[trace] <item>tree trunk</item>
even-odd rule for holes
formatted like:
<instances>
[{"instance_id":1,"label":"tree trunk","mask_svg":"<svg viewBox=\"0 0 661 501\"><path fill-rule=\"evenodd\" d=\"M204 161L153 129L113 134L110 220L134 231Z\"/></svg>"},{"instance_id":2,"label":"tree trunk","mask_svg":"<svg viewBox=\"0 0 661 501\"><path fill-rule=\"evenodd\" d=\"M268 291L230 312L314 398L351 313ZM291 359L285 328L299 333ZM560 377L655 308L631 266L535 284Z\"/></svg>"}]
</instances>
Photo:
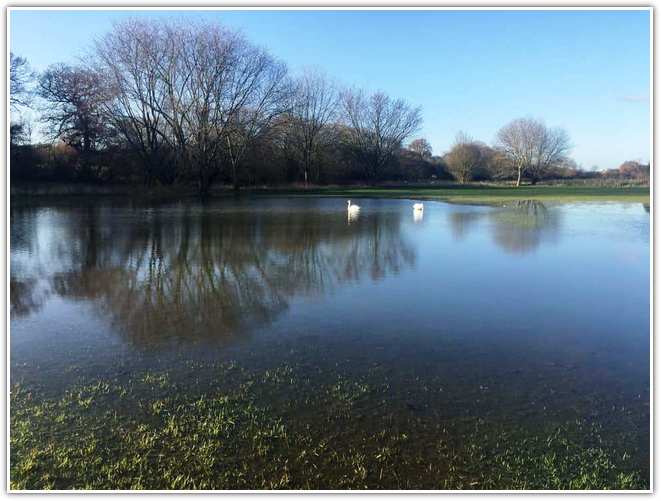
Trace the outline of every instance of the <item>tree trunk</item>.
<instances>
[{"instance_id":1,"label":"tree trunk","mask_svg":"<svg viewBox=\"0 0 661 501\"><path fill-rule=\"evenodd\" d=\"M518 169L518 175L516 183L516 187L519 187L521 182L522 172L522 170L520 166Z\"/></svg>"},{"instance_id":2,"label":"tree trunk","mask_svg":"<svg viewBox=\"0 0 661 501\"><path fill-rule=\"evenodd\" d=\"M201 197L205 197L207 195L208 191L208 185L205 174L201 173L198 180L198 186L199 194Z\"/></svg>"},{"instance_id":3,"label":"tree trunk","mask_svg":"<svg viewBox=\"0 0 661 501\"><path fill-rule=\"evenodd\" d=\"M215 172L208 165L200 168L200 172L198 177L199 187L199 193L202 198L206 197L209 193L212 184L215 178Z\"/></svg>"},{"instance_id":4,"label":"tree trunk","mask_svg":"<svg viewBox=\"0 0 661 501\"><path fill-rule=\"evenodd\" d=\"M233 181L233 190L238 191L240 187L240 185L238 175L238 170L236 165L232 165Z\"/></svg>"}]
</instances>

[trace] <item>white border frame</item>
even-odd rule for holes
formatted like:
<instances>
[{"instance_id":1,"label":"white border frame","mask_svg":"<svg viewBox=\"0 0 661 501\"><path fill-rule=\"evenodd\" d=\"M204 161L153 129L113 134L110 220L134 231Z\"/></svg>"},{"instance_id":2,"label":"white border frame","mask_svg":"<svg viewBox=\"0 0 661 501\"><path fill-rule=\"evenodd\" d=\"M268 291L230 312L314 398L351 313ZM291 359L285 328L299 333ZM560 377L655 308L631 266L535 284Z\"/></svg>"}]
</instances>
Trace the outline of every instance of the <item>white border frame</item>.
<instances>
[{"instance_id":1,"label":"white border frame","mask_svg":"<svg viewBox=\"0 0 661 501\"><path fill-rule=\"evenodd\" d=\"M585 3L594 5L574 6L570 3L561 2L546 6L531 6L515 1L511 5L489 6L479 2L470 1L464 6L442 6L422 0L411 6L403 6L391 0L363 0L359 6L349 0L310 4L310 0L292 0L286 5L261 0L245 0L241 2L208 3L203 0L196 5L184 6L172 1L164 0L162 5L137 5L129 0L119 0L106 4L85 5L84 1L64 2L59 6L23 2L3 5L3 15L6 28L5 47L6 68L5 83L5 143L6 173L4 178L6 199L5 236L7 244L5 248L6 300L6 341L5 345L6 381L5 406L6 446L5 493L16 494L40 493L47 494L108 494L117 493L146 494L219 494L272 494L313 493L334 494L339 493L362 494L458 494L469 495L514 493L519 494L595 494L615 494L619 493L638 494L648 494L654 492L654 288L655 275L654 262L654 127L654 10L652 6L641 5L621 6L599 6L592 0ZM9 489L10 467L9 452L10 386L10 342L9 269L10 265L9 240L10 187L9 178L9 94L7 85L9 72L10 30L9 14L13 11L26 11L31 10L169 11L303 10L312 11L333 11L337 10L360 11L378 10L429 11L457 10L466 11L595 11L650 11L650 114L649 118L650 132L649 142L650 150L650 308L650 490L613 490L609 491L587 490L363 490L162 490L92 490L80 491L62 490L42 491Z\"/></svg>"}]
</instances>

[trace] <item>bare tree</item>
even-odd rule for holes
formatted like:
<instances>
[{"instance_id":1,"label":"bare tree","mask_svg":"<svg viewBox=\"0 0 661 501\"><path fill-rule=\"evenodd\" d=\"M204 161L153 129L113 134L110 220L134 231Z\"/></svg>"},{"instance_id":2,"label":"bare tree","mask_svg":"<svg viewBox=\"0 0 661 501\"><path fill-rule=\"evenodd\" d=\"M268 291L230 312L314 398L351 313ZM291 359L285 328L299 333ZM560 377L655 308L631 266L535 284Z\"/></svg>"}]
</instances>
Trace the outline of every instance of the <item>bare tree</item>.
<instances>
[{"instance_id":1,"label":"bare tree","mask_svg":"<svg viewBox=\"0 0 661 501\"><path fill-rule=\"evenodd\" d=\"M164 26L164 49L170 56L165 59L159 69L159 77L165 83L167 95L166 106L160 110L171 129L179 155L191 168L197 180L200 193L205 194L226 163L230 169L234 182L238 186L238 168L248 145L280 112L286 71L284 65L276 61L264 50L253 46L240 34L216 24L195 24L186 26L170 24Z\"/></svg>"},{"instance_id":2,"label":"bare tree","mask_svg":"<svg viewBox=\"0 0 661 501\"><path fill-rule=\"evenodd\" d=\"M650 171L650 164L644 164L641 162L633 160L629 160L624 162L619 166L617 170L622 178L636 179L643 181L649 181Z\"/></svg>"},{"instance_id":3,"label":"bare tree","mask_svg":"<svg viewBox=\"0 0 661 501\"><path fill-rule=\"evenodd\" d=\"M29 87L30 83L34 79L34 74L30 68L27 59L16 55L10 51L10 93L10 105L12 109L16 109L20 106L30 106L32 94Z\"/></svg>"},{"instance_id":4,"label":"bare tree","mask_svg":"<svg viewBox=\"0 0 661 501\"><path fill-rule=\"evenodd\" d=\"M163 33L159 26L152 22L130 20L114 26L113 30L104 37L96 42L97 70L105 84L105 93L102 102L104 117L123 137L131 149L137 153L143 162L145 185L151 185L155 176L160 174L161 181L172 182L177 177L170 159L173 143L167 123L161 111L165 109L168 96L167 88L159 72L167 64L166 60L170 55L163 48Z\"/></svg>"},{"instance_id":5,"label":"bare tree","mask_svg":"<svg viewBox=\"0 0 661 501\"><path fill-rule=\"evenodd\" d=\"M301 157L303 169L303 175L306 186L313 173L313 167L315 155L318 151L323 129L337 116L338 98L338 93L336 88L324 74L318 72L308 71L295 83L292 110L292 136L293 142ZM318 170L314 170L314 178L318 179L319 175Z\"/></svg>"},{"instance_id":6,"label":"bare tree","mask_svg":"<svg viewBox=\"0 0 661 501\"><path fill-rule=\"evenodd\" d=\"M238 55L235 68L238 77L235 85L231 85L229 96L239 105L227 115L228 120L224 125L224 136L227 156L231 169L234 188L239 189L239 168L247 150L257 137L265 133L283 113L290 109L290 99L291 87L287 80L287 67L272 57L263 49L246 44Z\"/></svg>"},{"instance_id":7,"label":"bare tree","mask_svg":"<svg viewBox=\"0 0 661 501\"><path fill-rule=\"evenodd\" d=\"M195 179L201 194L206 193L216 178L226 169L238 186L238 170L246 150L254 139L265 131L286 106L288 91L286 83L287 71L285 66L270 56L266 51L251 44L239 33L214 23L185 23L132 20L119 25L96 45L100 74L109 75L104 109L113 124L144 161L147 180L157 168L161 169L161 178L171 183L179 177L189 176ZM171 167L163 171L163 164Z\"/></svg>"},{"instance_id":8,"label":"bare tree","mask_svg":"<svg viewBox=\"0 0 661 501\"><path fill-rule=\"evenodd\" d=\"M246 91L244 85L251 80L249 74L240 75L241 70L237 65L247 44L243 37L218 25L193 24L189 26L167 25L166 30L174 62L162 74L169 90L169 107L163 112L173 129L182 157L192 168L201 194L205 194L221 171L225 139L232 118L243 106L245 98L241 93Z\"/></svg>"},{"instance_id":9,"label":"bare tree","mask_svg":"<svg viewBox=\"0 0 661 501\"><path fill-rule=\"evenodd\" d=\"M465 133L460 132L456 138L453 147L446 156L445 161L451 174L462 184L472 180L482 159L482 154L480 146Z\"/></svg>"},{"instance_id":10,"label":"bare tree","mask_svg":"<svg viewBox=\"0 0 661 501\"><path fill-rule=\"evenodd\" d=\"M28 144L30 143L32 134L31 124L26 121L12 121L10 125L10 145L13 146Z\"/></svg>"},{"instance_id":11,"label":"bare tree","mask_svg":"<svg viewBox=\"0 0 661 501\"><path fill-rule=\"evenodd\" d=\"M42 119L52 135L53 139L60 139L84 155L95 150L99 142L103 137L103 121L100 111L101 82L97 73L87 68L58 64L50 67L43 73L39 81L39 94L46 102L42 115Z\"/></svg>"},{"instance_id":12,"label":"bare tree","mask_svg":"<svg viewBox=\"0 0 661 501\"><path fill-rule=\"evenodd\" d=\"M30 87L35 75L33 71L29 67L27 59L10 53L10 69L9 73L10 81L9 89L11 124L10 125L10 146L14 147L21 144L25 144L30 142L31 134L31 126L24 116L21 116L20 107L30 105L32 101L33 91Z\"/></svg>"},{"instance_id":13,"label":"bare tree","mask_svg":"<svg viewBox=\"0 0 661 501\"><path fill-rule=\"evenodd\" d=\"M102 70L112 74L107 111L130 144L142 154L148 180L154 167L162 164L163 154L171 155L171 168L160 176L167 182L172 182L180 176L190 175L196 180L200 193L205 193L221 170L225 134L232 115L243 105L242 98L231 91L239 78L238 67L239 54L247 42L237 33L215 24L185 24L170 22L133 20L116 26L113 32L96 45Z\"/></svg>"},{"instance_id":14,"label":"bare tree","mask_svg":"<svg viewBox=\"0 0 661 501\"><path fill-rule=\"evenodd\" d=\"M516 186L520 186L522 176L527 176L534 185L548 169L564 161L570 149L570 143L568 135L562 128L548 128L543 122L530 118L520 118L509 123L500 130L497 135L497 146L508 160L517 178Z\"/></svg>"},{"instance_id":15,"label":"bare tree","mask_svg":"<svg viewBox=\"0 0 661 501\"><path fill-rule=\"evenodd\" d=\"M408 149L417 155L420 160L430 160L432 156L432 148L430 143L426 139L422 138L419 138L414 140L408 145Z\"/></svg>"},{"instance_id":16,"label":"bare tree","mask_svg":"<svg viewBox=\"0 0 661 501\"><path fill-rule=\"evenodd\" d=\"M374 180L392 159L404 140L419 129L422 122L421 111L419 107L413 108L401 99L393 100L380 91L368 97L362 91L348 90L343 93L341 98L343 110L349 126L348 131L349 139L358 157L367 179Z\"/></svg>"}]
</instances>

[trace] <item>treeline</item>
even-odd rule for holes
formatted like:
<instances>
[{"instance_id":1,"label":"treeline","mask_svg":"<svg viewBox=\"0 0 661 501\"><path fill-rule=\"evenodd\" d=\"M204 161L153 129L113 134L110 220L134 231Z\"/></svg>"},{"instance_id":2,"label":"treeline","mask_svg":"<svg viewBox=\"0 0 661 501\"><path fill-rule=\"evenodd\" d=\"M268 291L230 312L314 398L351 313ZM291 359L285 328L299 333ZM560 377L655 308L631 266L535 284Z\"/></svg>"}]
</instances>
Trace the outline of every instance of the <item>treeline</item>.
<instances>
[{"instance_id":1,"label":"treeline","mask_svg":"<svg viewBox=\"0 0 661 501\"><path fill-rule=\"evenodd\" d=\"M341 87L328 76L311 70L300 76L291 75L285 64L235 31L216 24L131 20L119 24L96 42L84 65L54 64L38 76L31 71L26 59L10 54L10 102L12 113L10 136L11 181L36 180L141 183L147 188L157 185L193 185L204 195L214 183L226 183L234 186L297 183L313 184L450 179L465 182L473 180L512 179L518 186L524 178L533 183L551 177L576 177L582 173L567 156L571 146L566 131L546 127L541 121L526 118L515 120L501 129L492 147L459 133L449 153L435 157L428 142L421 138L410 141L422 124L421 109L380 92L368 93L359 89ZM48 141L33 145L31 124L20 118L20 111L31 107L39 112L39 124Z\"/></svg>"}]
</instances>

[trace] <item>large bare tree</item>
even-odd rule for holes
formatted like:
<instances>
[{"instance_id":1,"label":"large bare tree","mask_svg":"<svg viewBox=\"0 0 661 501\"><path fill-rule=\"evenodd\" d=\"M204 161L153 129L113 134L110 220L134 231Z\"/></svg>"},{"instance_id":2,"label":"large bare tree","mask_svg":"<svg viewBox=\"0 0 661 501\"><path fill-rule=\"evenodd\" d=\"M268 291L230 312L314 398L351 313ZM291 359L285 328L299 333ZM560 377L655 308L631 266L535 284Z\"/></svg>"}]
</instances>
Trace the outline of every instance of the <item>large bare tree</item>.
<instances>
[{"instance_id":1,"label":"large bare tree","mask_svg":"<svg viewBox=\"0 0 661 501\"><path fill-rule=\"evenodd\" d=\"M568 133L562 128L548 128L542 121L530 118L518 118L504 126L497 134L496 144L507 159L517 179L516 186L520 186L522 177L527 176L533 185L551 168L563 162L571 148Z\"/></svg>"},{"instance_id":2,"label":"large bare tree","mask_svg":"<svg viewBox=\"0 0 661 501\"><path fill-rule=\"evenodd\" d=\"M205 194L224 167L228 167L236 185L238 181L238 167L252 138L270 124L280 112L286 71L285 66L272 58L266 51L251 44L240 34L216 24L201 23L184 25L168 24L164 26L166 53L171 54L161 67L159 76L165 83L167 94L166 106L160 110L171 129L177 149L197 180L200 193Z\"/></svg>"},{"instance_id":3,"label":"large bare tree","mask_svg":"<svg viewBox=\"0 0 661 501\"><path fill-rule=\"evenodd\" d=\"M228 113L224 131L225 151L230 164L234 188L238 189L240 181L239 168L248 148L252 145L257 137L265 134L281 115L290 109L291 86L288 81L286 66L262 49L254 46L246 45L238 56L236 63L237 76L230 87L229 97L239 105Z\"/></svg>"},{"instance_id":4,"label":"large bare tree","mask_svg":"<svg viewBox=\"0 0 661 501\"><path fill-rule=\"evenodd\" d=\"M108 75L105 109L111 121L143 159L148 180L157 167L171 164L163 161L166 155L174 167L167 169L165 179L170 182L181 176L194 178L202 195L206 193L215 179L223 172L230 174L237 184L239 164L253 138L262 133L282 111L286 102L286 67L269 55L266 51L251 44L239 33L215 23L186 23L130 20L117 26L96 45L100 74Z\"/></svg>"},{"instance_id":5,"label":"large bare tree","mask_svg":"<svg viewBox=\"0 0 661 501\"><path fill-rule=\"evenodd\" d=\"M300 156L303 169L303 176L306 186L311 176L317 181L319 177L318 169L314 169L314 161L319 148L323 130L338 114L338 100L339 96L336 87L324 74L317 71L308 70L295 84L291 117L292 137L293 143Z\"/></svg>"},{"instance_id":6,"label":"large bare tree","mask_svg":"<svg viewBox=\"0 0 661 501\"><path fill-rule=\"evenodd\" d=\"M342 95L341 100L344 113L349 126L348 133L350 141L358 157L367 179L373 181L381 174L384 168L392 159L401 146L403 141L418 130L422 122L421 111L420 107L412 107L401 99L393 100L381 91L369 96L358 90L346 90Z\"/></svg>"},{"instance_id":7,"label":"large bare tree","mask_svg":"<svg viewBox=\"0 0 661 501\"><path fill-rule=\"evenodd\" d=\"M98 73L81 66L71 66L63 64L58 64L50 67L42 74L39 81L38 94L46 102L42 112L42 119L50 132L53 139L59 139L71 146L84 156L94 151L104 136L104 123L100 110L100 104L102 92Z\"/></svg>"},{"instance_id":8,"label":"large bare tree","mask_svg":"<svg viewBox=\"0 0 661 501\"><path fill-rule=\"evenodd\" d=\"M159 72L168 64L164 61L171 56L163 48L163 32L156 23L134 20L129 20L114 26L113 30L104 37L96 42L97 70L102 77L105 84L105 92L102 107L105 119L112 124L141 159L143 164L145 184L149 186L157 176L161 181L174 181L176 173L169 157L173 145L172 136L161 110L165 110L168 90Z\"/></svg>"}]
</instances>

